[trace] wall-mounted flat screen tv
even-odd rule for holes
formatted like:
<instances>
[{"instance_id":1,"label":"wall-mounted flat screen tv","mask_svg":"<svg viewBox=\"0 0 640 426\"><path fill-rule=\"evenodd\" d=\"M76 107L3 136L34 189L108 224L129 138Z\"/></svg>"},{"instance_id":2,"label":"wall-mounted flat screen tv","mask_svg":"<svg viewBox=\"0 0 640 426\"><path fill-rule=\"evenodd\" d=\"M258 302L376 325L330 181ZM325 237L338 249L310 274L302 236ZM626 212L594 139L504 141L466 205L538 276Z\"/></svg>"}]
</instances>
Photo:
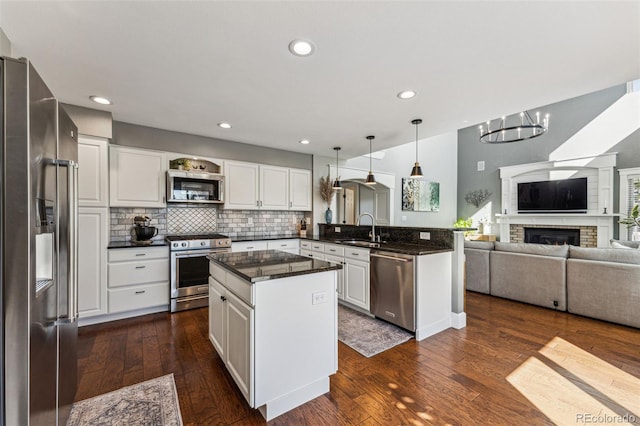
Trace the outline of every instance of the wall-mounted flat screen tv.
<instances>
[{"instance_id":1,"label":"wall-mounted flat screen tv","mask_svg":"<svg viewBox=\"0 0 640 426\"><path fill-rule=\"evenodd\" d=\"M582 213L587 211L587 177L580 178L546 181L518 183L518 213L555 213L559 212Z\"/></svg>"}]
</instances>

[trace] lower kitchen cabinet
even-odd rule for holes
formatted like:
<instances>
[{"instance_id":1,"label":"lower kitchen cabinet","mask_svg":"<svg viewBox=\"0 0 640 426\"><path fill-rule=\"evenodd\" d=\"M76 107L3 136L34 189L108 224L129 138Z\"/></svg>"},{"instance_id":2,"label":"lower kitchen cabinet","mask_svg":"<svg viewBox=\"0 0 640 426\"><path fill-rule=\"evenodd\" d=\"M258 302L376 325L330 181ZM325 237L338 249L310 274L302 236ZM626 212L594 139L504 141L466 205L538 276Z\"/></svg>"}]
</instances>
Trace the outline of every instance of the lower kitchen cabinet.
<instances>
[{"instance_id":1,"label":"lower kitchen cabinet","mask_svg":"<svg viewBox=\"0 0 640 426\"><path fill-rule=\"evenodd\" d=\"M109 210L105 208L80 208L78 215L78 309L80 318L85 318L93 316L106 314L108 309L107 300L107 243Z\"/></svg>"},{"instance_id":2,"label":"lower kitchen cabinet","mask_svg":"<svg viewBox=\"0 0 640 426\"><path fill-rule=\"evenodd\" d=\"M169 304L169 256L168 247L137 247L134 248L110 249L108 255L109 259L108 268L109 272L108 285L108 313L114 313L167 305Z\"/></svg>"},{"instance_id":3,"label":"lower kitchen cabinet","mask_svg":"<svg viewBox=\"0 0 640 426\"><path fill-rule=\"evenodd\" d=\"M342 300L344 299L344 276L346 265L345 267L346 263L343 257L326 254L324 260L329 262L343 265L343 269L337 270L337 290L338 298Z\"/></svg>"},{"instance_id":4,"label":"lower kitchen cabinet","mask_svg":"<svg viewBox=\"0 0 640 426\"><path fill-rule=\"evenodd\" d=\"M345 301L362 308L368 311L370 309L369 296L370 287L369 272L369 263L367 262L350 259L345 261L344 270L344 299Z\"/></svg>"}]
</instances>

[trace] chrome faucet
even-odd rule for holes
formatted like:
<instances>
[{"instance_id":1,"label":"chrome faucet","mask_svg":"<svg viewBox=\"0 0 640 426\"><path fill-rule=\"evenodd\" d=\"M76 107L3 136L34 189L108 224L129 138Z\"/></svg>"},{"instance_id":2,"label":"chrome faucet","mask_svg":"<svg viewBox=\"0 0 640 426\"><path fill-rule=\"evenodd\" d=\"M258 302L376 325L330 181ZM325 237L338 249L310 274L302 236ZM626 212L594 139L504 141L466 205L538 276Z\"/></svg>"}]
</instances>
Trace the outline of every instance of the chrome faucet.
<instances>
[{"instance_id":1,"label":"chrome faucet","mask_svg":"<svg viewBox=\"0 0 640 426\"><path fill-rule=\"evenodd\" d=\"M376 237L375 232L375 219L372 214L366 212L361 214L360 214L357 221L356 226L360 226L360 219L364 216L368 216L371 218L372 222L372 228L369 235L371 239L372 243L373 242L379 241L379 237ZM375 239L378 238L378 240Z\"/></svg>"}]
</instances>

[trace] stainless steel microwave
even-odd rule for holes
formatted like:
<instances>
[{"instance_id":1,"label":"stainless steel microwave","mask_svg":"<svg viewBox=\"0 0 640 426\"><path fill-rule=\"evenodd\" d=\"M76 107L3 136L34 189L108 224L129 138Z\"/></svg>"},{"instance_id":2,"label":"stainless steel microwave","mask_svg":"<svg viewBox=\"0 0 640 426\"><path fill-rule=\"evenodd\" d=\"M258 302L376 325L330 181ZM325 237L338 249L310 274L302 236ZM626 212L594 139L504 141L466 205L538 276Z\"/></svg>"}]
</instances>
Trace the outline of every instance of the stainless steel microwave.
<instances>
[{"instance_id":1,"label":"stainless steel microwave","mask_svg":"<svg viewBox=\"0 0 640 426\"><path fill-rule=\"evenodd\" d=\"M167 173L167 202L178 203L217 203L219 204L224 202L224 176L220 174L204 172L175 170L169 170Z\"/></svg>"}]
</instances>

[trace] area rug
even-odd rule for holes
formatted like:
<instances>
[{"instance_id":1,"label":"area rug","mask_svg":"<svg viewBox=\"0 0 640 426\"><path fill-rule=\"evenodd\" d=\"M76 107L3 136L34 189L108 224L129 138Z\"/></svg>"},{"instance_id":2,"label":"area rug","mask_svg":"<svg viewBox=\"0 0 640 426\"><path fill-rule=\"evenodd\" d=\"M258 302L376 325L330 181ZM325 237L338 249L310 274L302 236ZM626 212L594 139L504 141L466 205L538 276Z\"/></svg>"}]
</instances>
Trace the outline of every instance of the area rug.
<instances>
[{"instance_id":1,"label":"area rug","mask_svg":"<svg viewBox=\"0 0 640 426\"><path fill-rule=\"evenodd\" d=\"M414 336L410 333L392 324L373 318L349 308L339 305L338 316L339 323L338 328L338 339L366 357L371 357L393 347L409 340Z\"/></svg>"},{"instance_id":2,"label":"area rug","mask_svg":"<svg viewBox=\"0 0 640 426\"><path fill-rule=\"evenodd\" d=\"M66 426L82 426L86 425L97 426L137 425L172 426L182 426L182 422L177 394L173 374L164 376L119 389L115 391L74 403Z\"/></svg>"}]
</instances>

